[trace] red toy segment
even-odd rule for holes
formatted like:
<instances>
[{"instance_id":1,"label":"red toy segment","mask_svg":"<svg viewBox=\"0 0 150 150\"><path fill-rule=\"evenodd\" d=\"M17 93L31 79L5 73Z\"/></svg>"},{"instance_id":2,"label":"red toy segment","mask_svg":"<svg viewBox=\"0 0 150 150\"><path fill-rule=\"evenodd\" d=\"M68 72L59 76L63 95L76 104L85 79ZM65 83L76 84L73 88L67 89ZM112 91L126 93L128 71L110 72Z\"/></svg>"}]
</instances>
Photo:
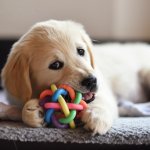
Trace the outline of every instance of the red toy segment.
<instances>
[{"instance_id":1,"label":"red toy segment","mask_svg":"<svg viewBox=\"0 0 150 150\"><path fill-rule=\"evenodd\" d=\"M54 93L50 90L44 90L40 95L40 100L41 100L47 96L52 96L53 94Z\"/></svg>"}]
</instances>

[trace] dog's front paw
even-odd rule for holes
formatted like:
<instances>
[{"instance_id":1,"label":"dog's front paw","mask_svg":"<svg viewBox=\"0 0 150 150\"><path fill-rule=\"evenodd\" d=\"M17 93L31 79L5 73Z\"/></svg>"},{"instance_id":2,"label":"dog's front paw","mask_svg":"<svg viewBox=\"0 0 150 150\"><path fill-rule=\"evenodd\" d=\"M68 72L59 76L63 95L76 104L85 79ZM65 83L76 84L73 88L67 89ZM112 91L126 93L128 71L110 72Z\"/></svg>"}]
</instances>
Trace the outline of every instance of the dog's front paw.
<instances>
[{"instance_id":1,"label":"dog's front paw","mask_svg":"<svg viewBox=\"0 0 150 150\"><path fill-rule=\"evenodd\" d=\"M108 112L104 109L102 107L102 109L98 107L89 107L87 110L83 111L82 116L82 120L85 124L85 128L89 130L92 130L93 131L93 135L94 134L98 133L102 135L103 134L104 134L111 128L112 124L113 120L112 122L113 119L109 113L110 112Z\"/></svg>"},{"instance_id":2,"label":"dog's front paw","mask_svg":"<svg viewBox=\"0 0 150 150\"><path fill-rule=\"evenodd\" d=\"M22 119L24 123L32 127L43 127L44 125L44 112L42 108L39 104L39 101L37 99L33 99L29 101L24 105L22 112Z\"/></svg>"}]
</instances>

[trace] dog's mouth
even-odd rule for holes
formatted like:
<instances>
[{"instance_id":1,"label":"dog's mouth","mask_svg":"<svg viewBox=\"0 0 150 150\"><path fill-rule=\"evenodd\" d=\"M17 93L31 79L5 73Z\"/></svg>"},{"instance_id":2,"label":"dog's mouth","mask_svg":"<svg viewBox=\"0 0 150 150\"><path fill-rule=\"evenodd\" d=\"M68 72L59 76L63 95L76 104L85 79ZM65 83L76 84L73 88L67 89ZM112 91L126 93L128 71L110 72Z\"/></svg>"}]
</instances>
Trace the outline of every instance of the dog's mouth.
<instances>
[{"instance_id":1,"label":"dog's mouth","mask_svg":"<svg viewBox=\"0 0 150 150\"><path fill-rule=\"evenodd\" d=\"M81 92L82 94L82 98L86 103L90 103L90 102L94 101L95 97L95 92L91 91L88 91L84 89L85 90L81 89L71 86L72 87L76 90L75 91ZM65 82L65 84L70 86L70 84L66 84ZM68 99L71 97L67 97Z\"/></svg>"},{"instance_id":2,"label":"dog's mouth","mask_svg":"<svg viewBox=\"0 0 150 150\"><path fill-rule=\"evenodd\" d=\"M95 92L91 91L89 91L77 88L74 88L75 90L81 92L82 94L82 98L86 103L90 103L90 102L94 101L95 97Z\"/></svg>"},{"instance_id":3,"label":"dog's mouth","mask_svg":"<svg viewBox=\"0 0 150 150\"><path fill-rule=\"evenodd\" d=\"M95 98L95 93L93 92L86 92L88 93L84 93L83 96L83 100L87 103L88 103L92 102Z\"/></svg>"}]
</instances>

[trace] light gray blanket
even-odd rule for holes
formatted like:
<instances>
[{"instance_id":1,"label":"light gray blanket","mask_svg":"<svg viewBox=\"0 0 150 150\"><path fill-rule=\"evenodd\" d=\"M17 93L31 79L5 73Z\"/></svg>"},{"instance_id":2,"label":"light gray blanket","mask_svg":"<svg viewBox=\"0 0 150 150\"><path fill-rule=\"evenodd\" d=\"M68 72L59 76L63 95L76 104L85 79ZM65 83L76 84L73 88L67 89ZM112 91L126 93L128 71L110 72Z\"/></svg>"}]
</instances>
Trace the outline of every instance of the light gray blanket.
<instances>
[{"instance_id":1,"label":"light gray blanket","mask_svg":"<svg viewBox=\"0 0 150 150\"><path fill-rule=\"evenodd\" d=\"M146 144L150 144L150 117L143 117L139 118L120 118L116 121L111 129L107 134L103 135L98 135L92 136L92 133L89 131L87 131L82 128L74 129L65 129L45 128L30 128L21 123L13 122L6 122L0 121L0 139L13 140L21 141L26 142L24 141L29 141L34 142L32 141L39 142L57 142L68 143L66 142L73 143L87 143L108 144L133 144L137 145Z\"/></svg>"}]
</instances>

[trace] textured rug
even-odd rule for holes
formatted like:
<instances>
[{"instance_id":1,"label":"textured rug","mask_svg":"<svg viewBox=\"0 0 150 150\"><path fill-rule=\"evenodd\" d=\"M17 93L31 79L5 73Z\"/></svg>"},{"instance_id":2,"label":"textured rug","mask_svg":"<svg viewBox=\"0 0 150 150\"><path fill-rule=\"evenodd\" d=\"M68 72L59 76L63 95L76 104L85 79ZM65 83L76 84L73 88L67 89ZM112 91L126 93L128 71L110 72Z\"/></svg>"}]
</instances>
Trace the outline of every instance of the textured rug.
<instances>
[{"instance_id":1,"label":"textured rug","mask_svg":"<svg viewBox=\"0 0 150 150\"><path fill-rule=\"evenodd\" d=\"M136 145L140 145L144 144L145 145L149 145L150 143L150 117L146 117L148 118L120 118L116 121L111 129L107 134L103 135L98 135L92 136L92 133L83 129L84 128L72 129L65 129L45 128L30 128L26 126L22 123L16 122L8 122L0 121L0 139L7 140L11 140L25 142L49 142L74 143L82 143L103 144L125 144L132 145L132 144Z\"/></svg>"},{"instance_id":2,"label":"textured rug","mask_svg":"<svg viewBox=\"0 0 150 150\"><path fill-rule=\"evenodd\" d=\"M114 122L113 126L109 132L107 134L103 135L98 135L98 134L93 136L91 132L86 130L82 128L74 129L66 129L44 128L30 128L20 122L8 122L0 121L0 140L9 140L25 142L48 142L53 143L51 142L67 143L71 143L102 144L117 144L122 145L120 144L126 145L124 144L133 145L150 145L150 117L135 117L129 118L131 117L125 118L120 118ZM1 90L0 92L0 99L4 101L5 97L3 92Z\"/></svg>"}]
</instances>

